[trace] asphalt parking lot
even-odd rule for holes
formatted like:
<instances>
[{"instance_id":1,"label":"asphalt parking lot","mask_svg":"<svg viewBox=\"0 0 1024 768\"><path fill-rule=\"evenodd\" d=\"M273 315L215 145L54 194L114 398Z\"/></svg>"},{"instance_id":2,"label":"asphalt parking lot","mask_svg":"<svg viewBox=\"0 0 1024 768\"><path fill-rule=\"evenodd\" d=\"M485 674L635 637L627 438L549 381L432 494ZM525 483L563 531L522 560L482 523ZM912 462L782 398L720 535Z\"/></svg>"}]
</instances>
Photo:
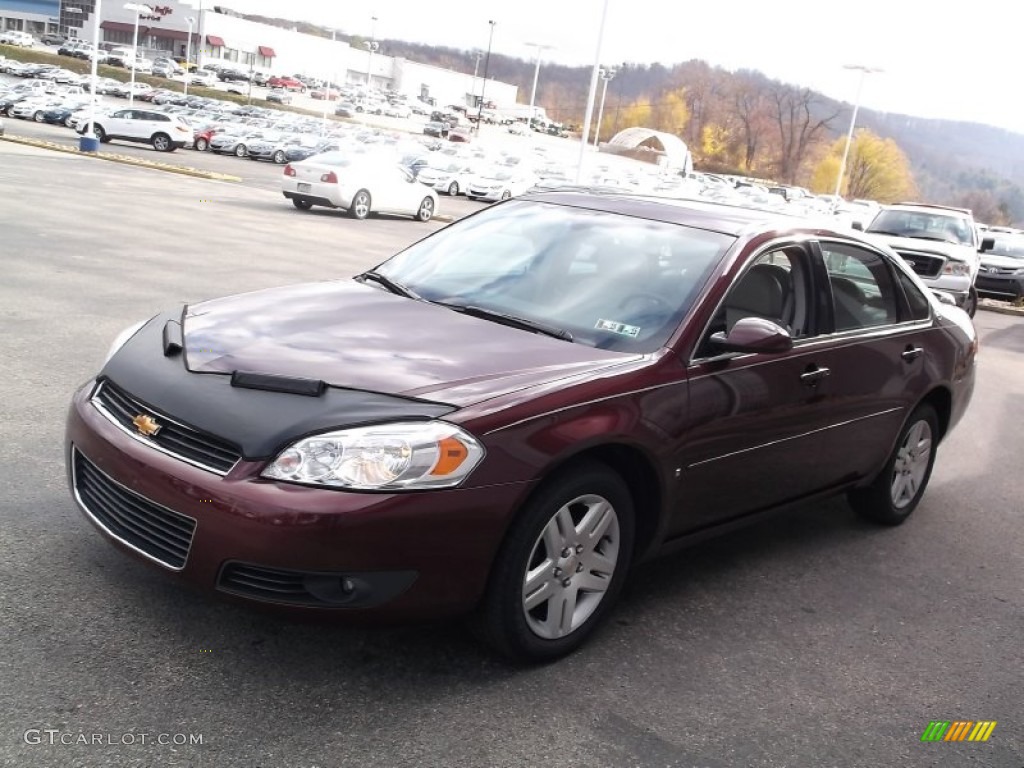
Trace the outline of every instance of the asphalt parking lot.
<instances>
[{"instance_id":1,"label":"asphalt parking lot","mask_svg":"<svg viewBox=\"0 0 1024 768\"><path fill-rule=\"evenodd\" d=\"M314 768L393 766L542 766L724 768L915 766L1024 767L1024 517L1020 473L1024 442L1024 318L980 312L981 364L972 409L940 450L929 494L908 524L885 531L860 522L842 500L814 505L640 569L611 623L580 652L549 667L514 668L490 656L458 623L374 630L291 622L194 594L111 548L78 512L67 491L62 452L63 420L72 390L94 373L118 330L174 304L287 283L349 277L442 225L387 217L358 222L331 211L298 212L273 189L188 178L0 142L0 435L0 631L4 640L0 663L0 764L25 768ZM999 723L987 743L921 743L921 734L932 720L994 720Z\"/></svg>"}]
</instances>

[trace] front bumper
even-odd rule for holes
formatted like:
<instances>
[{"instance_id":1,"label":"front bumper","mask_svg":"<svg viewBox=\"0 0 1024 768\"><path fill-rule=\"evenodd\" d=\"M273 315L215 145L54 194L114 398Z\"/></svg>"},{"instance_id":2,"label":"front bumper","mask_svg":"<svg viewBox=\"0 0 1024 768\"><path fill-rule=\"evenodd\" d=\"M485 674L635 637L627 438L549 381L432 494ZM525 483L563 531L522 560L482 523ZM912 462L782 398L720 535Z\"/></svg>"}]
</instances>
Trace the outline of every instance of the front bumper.
<instances>
[{"instance_id":1,"label":"front bumper","mask_svg":"<svg viewBox=\"0 0 1024 768\"><path fill-rule=\"evenodd\" d=\"M347 616L381 620L428 618L471 610L482 594L493 559L513 509L529 484L413 493L385 494L330 491L260 479L263 462L241 460L222 477L142 445L113 424L89 401L95 385L91 382L74 395L66 426L66 454L71 492L86 516L115 546L201 589L291 610L341 611ZM145 515L158 515L154 527L183 524L185 532L175 560L111 524L103 509L87 508L106 504L125 504ZM82 486L81 475L90 473L97 492ZM189 540L187 520L195 521ZM129 494L119 501L113 494Z\"/></svg>"},{"instance_id":2,"label":"front bumper","mask_svg":"<svg viewBox=\"0 0 1024 768\"><path fill-rule=\"evenodd\" d=\"M977 290L980 295L998 299L1018 300L1024 297L1024 275L995 275L979 273L975 283Z\"/></svg>"}]
</instances>

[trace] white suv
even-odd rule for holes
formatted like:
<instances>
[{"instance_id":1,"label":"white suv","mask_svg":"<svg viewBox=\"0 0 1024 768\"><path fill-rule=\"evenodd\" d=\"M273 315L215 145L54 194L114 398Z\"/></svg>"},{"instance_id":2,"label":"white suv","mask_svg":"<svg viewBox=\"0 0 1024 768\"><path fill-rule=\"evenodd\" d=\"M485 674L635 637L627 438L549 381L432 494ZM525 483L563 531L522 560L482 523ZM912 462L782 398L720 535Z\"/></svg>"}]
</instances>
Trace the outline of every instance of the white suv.
<instances>
[{"instance_id":1,"label":"white suv","mask_svg":"<svg viewBox=\"0 0 1024 768\"><path fill-rule=\"evenodd\" d=\"M917 203L901 203L883 208L864 230L867 234L871 234L897 252L914 270L930 288L952 294L960 306L973 316L977 308L978 295L974 285L979 269L981 252L991 247L991 239L982 240L970 210Z\"/></svg>"},{"instance_id":2,"label":"white suv","mask_svg":"<svg viewBox=\"0 0 1024 768\"><path fill-rule=\"evenodd\" d=\"M169 152L191 144L193 137L192 128L180 117L156 111L133 108L118 110L96 118L94 122L94 134L102 143L115 139L151 144L155 150ZM83 133L87 128L87 123L83 123L78 132Z\"/></svg>"}]
</instances>

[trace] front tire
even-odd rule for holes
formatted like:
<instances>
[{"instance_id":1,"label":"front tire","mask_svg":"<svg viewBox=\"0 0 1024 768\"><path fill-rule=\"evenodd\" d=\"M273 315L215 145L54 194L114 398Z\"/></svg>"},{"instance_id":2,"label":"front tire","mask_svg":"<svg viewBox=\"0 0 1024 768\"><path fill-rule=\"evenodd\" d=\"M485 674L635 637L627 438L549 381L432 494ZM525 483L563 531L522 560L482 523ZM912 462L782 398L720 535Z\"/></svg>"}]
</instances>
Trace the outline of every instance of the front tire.
<instances>
[{"instance_id":1,"label":"front tire","mask_svg":"<svg viewBox=\"0 0 1024 768\"><path fill-rule=\"evenodd\" d=\"M358 191L354 196L348 212L351 217L358 220L364 220L369 216L371 205L371 198L369 192L364 189Z\"/></svg>"},{"instance_id":2,"label":"front tire","mask_svg":"<svg viewBox=\"0 0 1024 768\"><path fill-rule=\"evenodd\" d=\"M45 119L42 111L36 111L33 115L33 120L38 123L42 123Z\"/></svg>"},{"instance_id":3,"label":"front tire","mask_svg":"<svg viewBox=\"0 0 1024 768\"><path fill-rule=\"evenodd\" d=\"M968 297L963 307L970 317L974 317L978 308L979 298L978 292L974 286L972 286L969 291Z\"/></svg>"},{"instance_id":4,"label":"front tire","mask_svg":"<svg viewBox=\"0 0 1024 768\"><path fill-rule=\"evenodd\" d=\"M851 505L858 514L873 522L893 526L903 523L915 509L925 492L933 467L939 434L937 413L928 403L918 406L906 421L900 433L893 451L879 475L868 487L851 491L848 496Z\"/></svg>"},{"instance_id":5,"label":"front tire","mask_svg":"<svg viewBox=\"0 0 1024 768\"><path fill-rule=\"evenodd\" d=\"M457 196L459 193L459 185L456 181L452 181L449 185L447 189L447 194L450 196Z\"/></svg>"},{"instance_id":6,"label":"front tire","mask_svg":"<svg viewBox=\"0 0 1024 768\"><path fill-rule=\"evenodd\" d=\"M202 138L197 139L194 146L197 151L203 152L208 151L209 147L209 142L206 138Z\"/></svg>"},{"instance_id":7,"label":"front tire","mask_svg":"<svg viewBox=\"0 0 1024 768\"><path fill-rule=\"evenodd\" d=\"M578 648L603 620L618 598L631 562L634 530L633 500L625 483L610 467L598 462L584 462L551 478L522 509L508 533L493 564L487 592L475 618L477 633L498 652L515 660L546 661L562 656Z\"/></svg>"},{"instance_id":8,"label":"front tire","mask_svg":"<svg viewBox=\"0 0 1024 768\"><path fill-rule=\"evenodd\" d=\"M274 153L273 157L273 161L275 164L282 165L288 161L284 152L279 150Z\"/></svg>"},{"instance_id":9,"label":"front tire","mask_svg":"<svg viewBox=\"0 0 1024 768\"><path fill-rule=\"evenodd\" d=\"M234 152L234 156L241 158L246 157L248 154L246 146L244 144L240 144L235 147Z\"/></svg>"}]
</instances>

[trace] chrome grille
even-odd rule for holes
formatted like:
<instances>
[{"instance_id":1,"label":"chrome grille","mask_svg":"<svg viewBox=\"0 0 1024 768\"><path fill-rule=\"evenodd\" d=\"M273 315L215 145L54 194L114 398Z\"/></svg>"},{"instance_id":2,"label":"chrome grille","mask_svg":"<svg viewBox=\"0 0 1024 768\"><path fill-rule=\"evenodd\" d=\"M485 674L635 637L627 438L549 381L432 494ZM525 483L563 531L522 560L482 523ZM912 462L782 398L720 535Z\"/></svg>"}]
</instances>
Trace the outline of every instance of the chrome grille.
<instances>
[{"instance_id":1,"label":"chrome grille","mask_svg":"<svg viewBox=\"0 0 1024 768\"><path fill-rule=\"evenodd\" d=\"M898 253L912 268L919 275L925 277L936 277L940 275L946 261L944 257L913 251L898 251Z\"/></svg>"},{"instance_id":2,"label":"chrome grille","mask_svg":"<svg viewBox=\"0 0 1024 768\"><path fill-rule=\"evenodd\" d=\"M110 535L152 560L175 570L182 570L187 559L196 525L195 519L154 503L121 485L107 476L73 447L73 481L76 497L87 514Z\"/></svg>"},{"instance_id":3,"label":"chrome grille","mask_svg":"<svg viewBox=\"0 0 1024 768\"><path fill-rule=\"evenodd\" d=\"M135 438L189 464L220 474L226 474L241 457L241 451L229 441L200 431L175 421L170 417L146 405L108 380L102 383L93 397L93 402L101 412ZM135 429L133 421L138 415L146 415L155 419L160 425L160 431L151 436L144 436Z\"/></svg>"}]
</instances>

